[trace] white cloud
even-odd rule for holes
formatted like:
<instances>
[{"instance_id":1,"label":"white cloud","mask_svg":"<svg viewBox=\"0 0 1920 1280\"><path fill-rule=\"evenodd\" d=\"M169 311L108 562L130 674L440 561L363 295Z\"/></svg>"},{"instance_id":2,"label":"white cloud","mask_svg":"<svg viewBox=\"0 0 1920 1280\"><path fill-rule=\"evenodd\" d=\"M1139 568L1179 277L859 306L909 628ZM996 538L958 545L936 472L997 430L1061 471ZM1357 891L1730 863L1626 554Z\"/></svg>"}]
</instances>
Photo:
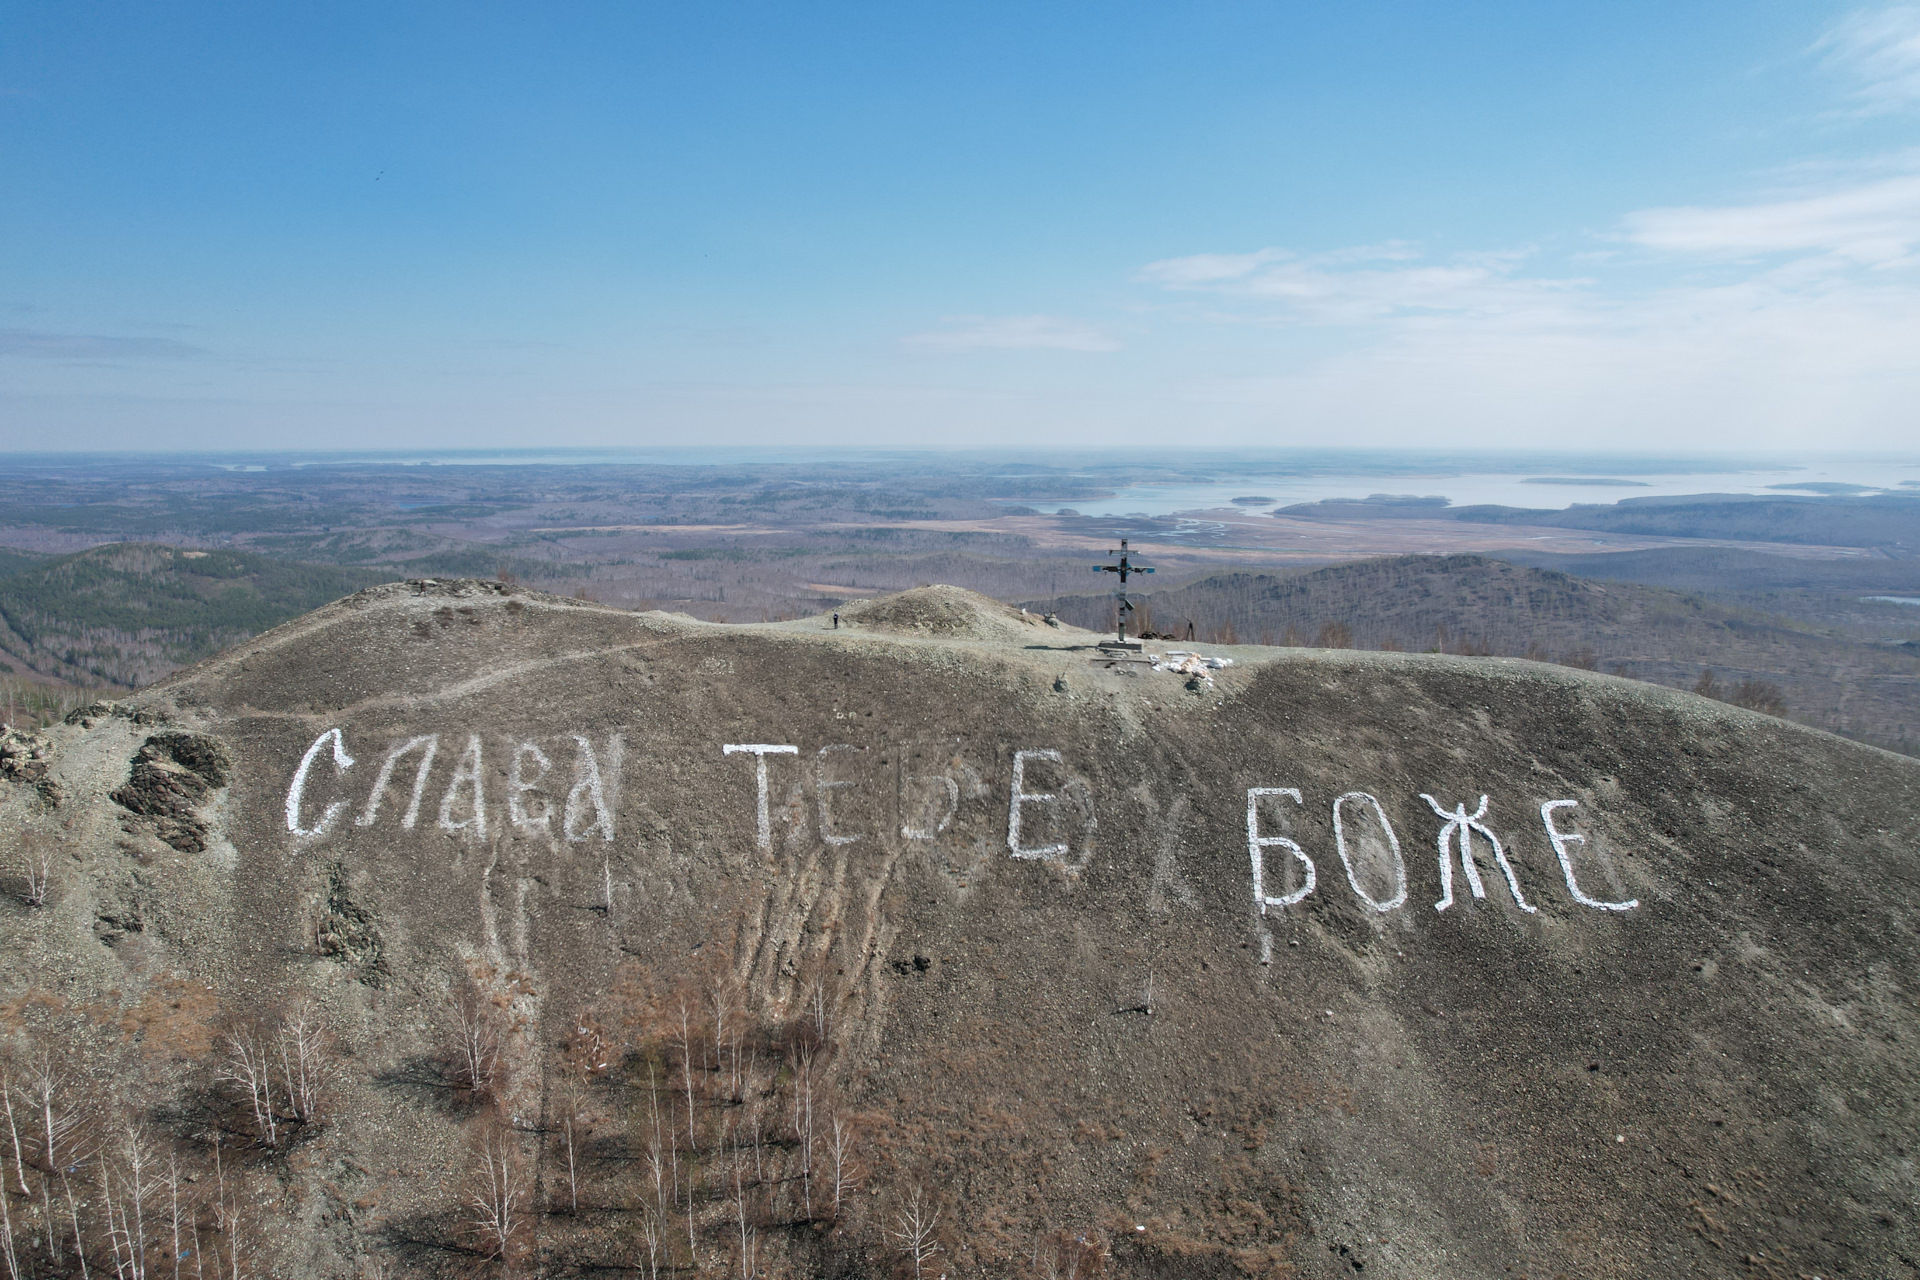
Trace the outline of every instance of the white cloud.
<instances>
[{"instance_id":1,"label":"white cloud","mask_svg":"<svg viewBox=\"0 0 1920 1280\"><path fill-rule=\"evenodd\" d=\"M1120 349L1120 343L1104 331L1073 319L1041 315L999 317L957 316L944 318L945 329L912 335L902 340L904 345L917 350L945 353L959 353L982 350L1059 350L1083 352L1107 352Z\"/></svg>"},{"instance_id":2,"label":"white cloud","mask_svg":"<svg viewBox=\"0 0 1920 1280\"><path fill-rule=\"evenodd\" d=\"M207 355L203 349L168 339L56 333L18 329L0 329L0 357L5 355L58 360L107 360L133 358L177 358Z\"/></svg>"},{"instance_id":3,"label":"white cloud","mask_svg":"<svg viewBox=\"0 0 1920 1280\"><path fill-rule=\"evenodd\" d=\"M1913 404L1920 403L1920 172L1909 156L1903 173L1834 173L1783 198L1715 208L1643 210L1624 218L1610 257L1576 254L1588 278L1562 278L1524 250L1428 261L1398 250L1390 259L1370 250L1303 255L1280 249L1174 258L1144 266L1137 278L1174 294L1208 296L1214 309L1184 318L1269 326L1281 334L1318 330L1314 338L1255 342L1239 370L1188 385L1190 399L1244 429L1288 429L1400 444L1473 438L1483 443L1617 447L1869 445L1911 440Z\"/></svg>"},{"instance_id":4,"label":"white cloud","mask_svg":"<svg viewBox=\"0 0 1920 1280\"><path fill-rule=\"evenodd\" d=\"M1824 254L1861 264L1892 265L1906 261L1920 242L1920 173L1909 174L1766 202L1722 207L1687 207L1645 210L1627 216L1624 225L1625 239L1661 251L1734 257L1779 254Z\"/></svg>"},{"instance_id":5,"label":"white cloud","mask_svg":"<svg viewBox=\"0 0 1920 1280\"><path fill-rule=\"evenodd\" d=\"M1137 279L1176 291L1212 293L1279 305L1286 318L1319 323L1349 324L1425 315L1497 315L1537 312L1559 306L1558 296L1582 282L1518 276L1523 253L1460 256L1442 264L1419 264L1417 253L1403 245L1393 245L1390 252L1376 246L1300 257L1279 248L1238 255L1206 254L1152 262L1140 270Z\"/></svg>"},{"instance_id":6,"label":"white cloud","mask_svg":"<svg viewBox=\"0 0 1920 1280\"><path fill-rule=\"evenodd\" d=\"M1855 82L1854 97L1862 110L1871 113L1884 113L1920 104L1920 7L1900 6L1874 11L1855 12L1826 33L1813 47L1829 65Z\"/></svg>"}]
</instances>

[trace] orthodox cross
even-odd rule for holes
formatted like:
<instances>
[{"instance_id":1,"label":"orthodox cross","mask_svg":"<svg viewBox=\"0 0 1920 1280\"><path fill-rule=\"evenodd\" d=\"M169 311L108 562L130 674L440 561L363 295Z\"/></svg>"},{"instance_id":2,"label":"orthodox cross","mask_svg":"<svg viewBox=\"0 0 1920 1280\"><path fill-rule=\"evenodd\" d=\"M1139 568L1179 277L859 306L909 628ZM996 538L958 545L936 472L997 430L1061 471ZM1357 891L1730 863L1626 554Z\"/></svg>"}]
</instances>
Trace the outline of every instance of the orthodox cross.
<instances>
[{"instance_id":1,"label":"orthodox cross","mask_svg":"<svg viewBox=\"0 0 1920 1280\"><path fill-rule=\"evenodd\" d=\"M1117 556L1117 563L1093 566L1095 572L1118 574L1120 586L1114 593L1118 603L1118 635L1116 643L1123 647L1139 648L1138 644L1129 645L1126 636L1128 616L1135 611L1126 593L1126 584L1130 574L1150 574L1156 571L1151 567L1137 564L1132 561L1127 541L1123 539L1118 552L1109 551L1109 557Z\"/></svg>"}]
</instances>

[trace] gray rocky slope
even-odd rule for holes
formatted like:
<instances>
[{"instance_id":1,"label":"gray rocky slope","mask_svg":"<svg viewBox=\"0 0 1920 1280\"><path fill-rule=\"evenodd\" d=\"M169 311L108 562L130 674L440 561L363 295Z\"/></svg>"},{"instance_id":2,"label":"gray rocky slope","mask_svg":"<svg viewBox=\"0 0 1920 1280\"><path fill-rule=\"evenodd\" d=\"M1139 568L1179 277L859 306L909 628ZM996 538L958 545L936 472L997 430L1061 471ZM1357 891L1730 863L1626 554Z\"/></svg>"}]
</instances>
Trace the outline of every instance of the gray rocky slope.
<instances>
[{"instance_id":1,"label":"gray rocky slope","mask_svg":"<svg viewBox=\"0 0 1920 1280\"><path fill-rule=\"evenodd\" d=\"M102 1252L130 1132L179 1168L202 1254L286 1277L520 1271L880 1276L924 1255L929 1275L1326 1276L1908 1275L1917 1272L1915 930L1920 763L1685 694L1519 660L1202 646L1235 662L1204 676L1090 662L1094 638L943 587L864 604L845 619L729 627L445 580L373 588L277 629L1 760L0 1049L16 1091L42 1064L61 1079L90 1151L0 1149L21 1266L76 1275L72 1232L32 1235L37 1214L79 1223L79 1243ZM266 1111L233 1064L252 1046L267 1056ZM285 1046L311 1048L321 1082L305 1097Z\"/></svg>"}]
</instances>

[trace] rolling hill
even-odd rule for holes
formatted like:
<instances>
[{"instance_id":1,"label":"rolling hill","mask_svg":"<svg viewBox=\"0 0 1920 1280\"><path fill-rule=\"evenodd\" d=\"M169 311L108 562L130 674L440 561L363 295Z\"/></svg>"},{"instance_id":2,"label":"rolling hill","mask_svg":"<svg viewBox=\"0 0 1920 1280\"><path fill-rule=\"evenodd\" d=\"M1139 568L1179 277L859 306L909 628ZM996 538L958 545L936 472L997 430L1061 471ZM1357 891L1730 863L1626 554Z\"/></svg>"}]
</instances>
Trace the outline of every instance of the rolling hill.
<instances>
[{"instance_id":1,"label":"rolling hill","mask_svg":"<svg viewBox=\"0 0 1920 1280\"><path fill-rule=\"evenodd\" d=\"M0 866L16 868L0 910L0 1040L33 1120L33 1079L57 1079L52 1116L101 1142L26 1137L2 1191L25 1267L72 1269L79 1244L107 1271L107 1220L164 1248L174 1221L210 1262L281 1276L664 1275L1194 1278L1403 1276L1898 1275L1920 1251L1915 1165L1920 762L1674 690L1540 663L1452 655L1199 646L1229 664L1177 673L1099 656L1091 636L943 587L870 602L842 619L720 626L464 581L390 584L341 600L0 756ZM1597 589L1554 588L1572 622L1636 616ZM1418 566L1404 566L1402 628L1426 617ZM1486 596L1540 585L1511 565Z\"/></svg>"}]
</instances>

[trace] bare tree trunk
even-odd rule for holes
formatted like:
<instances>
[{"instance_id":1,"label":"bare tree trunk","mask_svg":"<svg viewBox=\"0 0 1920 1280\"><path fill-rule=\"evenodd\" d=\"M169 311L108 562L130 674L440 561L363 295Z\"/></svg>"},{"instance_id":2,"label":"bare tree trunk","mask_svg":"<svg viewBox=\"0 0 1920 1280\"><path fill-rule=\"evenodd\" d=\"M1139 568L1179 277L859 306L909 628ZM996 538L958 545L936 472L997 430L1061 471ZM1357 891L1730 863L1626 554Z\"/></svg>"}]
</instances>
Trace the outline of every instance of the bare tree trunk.
<instances>
[{"instance_id":1,"label":"bare tree trunk","mask_svg":"<svg viewBox=\"0 0 1920 1280\"><path fill-rule=\"evenodd\" d=\"M170 1154L168 1164L168 1185L170 1201L170 1220L172 1240L173 1280L179 1280L181 1251L181 1211L177 1159Z\"/></svg>"},{"instance_id":2,"label":"bare tree trunk","mask_svg":"<svg viewBox=\"0 0 1920 1280\"><path fill-rule=\"evenodd\" d=\"M74 1234L76 1252L81 1268L81 1280L90 1280L86 1249L77 1210L77 1201L67 1174L63 1168L61 1178Z\"/></svg>"},{"instance_id":3,"label":"bare tree trunk","mask_svg":"<svg viewBox=\"0 0 1920 1280\"><path fill-rule=\"evenodd\" d=\"M563 1129L566 1147L567 1168L570 1194L570 1212L577 1216L578 1210L576 1151L575 1134L575 1118L570 1114L564 1118Z\"/></svg>"},{"instance_id":4,"label":"bare tree trunk","mask_svg":"<svg viewBox=\"0 0 1920 1280\"><path fill-rule=\"evenodd\" d=\"M731 1002L723 984L717 980L710 991L709 998L714 1010L714 1068L717 1075L724 1077L724 1069L721 1056L727 1043L727 1017Z\"/></svg>"},{"instance_id":5,"label":"bare tree trunk","mask_svg":"<svg viewBox=\"0 0 1920 1280\"><path fill-rule=\"evenodd\" d=\"M921 1280L924 1266L940 1251L934 1236L940 1214L926 1205L923 1188L915 1187L911 1193L907 1203L897 1214L895 1227L888 1231L912 1263L915 1280Z\"/></svg>"},{"instance_id":6,"label":"bare tree trunk","mask_svg":"<svg viewBox=\"0 0 1920 1280\"><path fill-rule=\"evenodd\" d=\"M832 1162L832 1175L833 1211L836 1221L841 1213L843 1195L853 1188L848 1159L851 1149L851 1131L837 1115L831 1122L831 1138L829 1144L829 1151Z\"/></svg>"},{"instance_id":7,"label":"bare tree trunk","mask_svg":"<svg viewBox=\"0 0 1920 1280\"><path fill-rule=\"evenodd\" d=\"M253 1028L241 1028L227 1034L228 1058L222 1069L222 1076L238 1091L245 1095L254 1116L258 1137L270 1148L278 1148L278 1119L272 1093L272 1071L267 1049Z\"/></svg>"},{"instance_id":8,"label":"bare tree trunk","mask_svg":"<svg viewBox=\"0 0 1920 1280\"><path fill-rule=\"evenodd\" d=\"M31 1189L26 1182L24 1174L23 1149L10 1092L10 1080L4 1073L0 1073L0 1108L4 1109L11 1138L14 1158L14 1176L19 1185L21 1194L31 1200ZM0 1195L6 1192L5 1176L0 1176Z\"/></svg>"},{"instance_id":9,"label":"bare tree trunk","mask_svg":"<svg viewBox=\"0 0 1920 1280\"><path fill-rule=\"evenodd\" d=\"M797 1071L795 1109L795 1133L801 1144L803 1195L803 1220L812 1221L814 1217L811 1190L811 1180L813 1157L812 1107L813 1087L812 1073L814 1058L812 1048L803 1048L797 1056Z\"/></svg>"},{"instance_id":10,"label":"bare tree trunk","mask_svg":"<svg viewBox=\"0 0 1920 1280\"><path fill-rule=\"evenodd\" d=\"M122 1257L121 1239L124 1233L117 1224L110 1176L106 1162L103 1158L98 1165L102 1205L106 1216L109 1242L113 1255L115 1273L117 1277L124 1277L129 1273L131 1259Z\"/></svg>"},{"instance_id":11,"label":"bare tree trunk","mask_svg":"<svg viewBox=\"0 0 1920 1280\"><path fill-rule=\"evenodd\" d=\"M663 1158L660 1140L657 1083L651 1062L649 1066L650 1080L651 1129L649 1148L649 1163L655 1190L655 1207L662 1225L667 1221L666 1202L664 1180L666 1162Z\"/></svg>"},{"instance_id":12,"label":"bare tree trunk","mask_svg":"<svg viewBox=\"0 0 1920 1280\"><path fill-rule=\"evenodd\" d=\"M39 907L45 904L50 886L51 854L43 844L37 853L30 846L25 853L24 865L26 888L19 898L30 907Z\"/></svg>"},{"instance_id":13,"label":"bare tree trunk","mask_svg":"<svg viewBox=\"0 0 1920 1280\"><path fill-rule=\"evenodd\" d=\"M680 1005L681 1021L681 1046L686 1099L689 1118L689 1147L694 1153L698 1151L693 1095L693 1062L690 1034L690 1014L684 998Z\"/></svg>"},{"instance_id":14,"label":"bare tree trunk","mask_svg":"<svg viewBox=\"0 0 1920 1280\"><path fill-rule=\"evenodd\" d=\"M0 1259L5 1261L9 1280L21 1280L13 1224L4 1186L0 1184Z\"/></svg>"},{"instance_id":15,"label":"bare tree trunk","mask_svg":"<svg viewBox=\"0 0 1920 1280\"><path fill-rule=\"evenodd\" d=\"M129 1250L137 1259L135 1280L145 1280L149 1273L146 1254L147 1238L144 1217L145 1201L152 1188L147 1173L152 1158L136 1128L129 1124L124 1133L123 1152L127 1170L127 1187L132 1216L130 1228L133 1234ZM127 1215L123 1207L123 1222Z\"/></svg>"},{"instance_id":16,"label":"bare tree trunk","mask_svg":"<svg viewBox=\"0 0 1920 1280\"><path fill-rule=\"evenodd\" d=\"M643 1211L641 1229L648 1249L648 1268L649 1280L659 1280L658 1254L661 1243L661 1220L653 1213Z\"/></svg>"},{"instance_id":17,"label":"bare tree trunk","mask_svg":"<svg viewBox=\"0 0 1920 1280\"><path fill-rule=\"evenodd\" d=\"M689 1243L689 1263L696 1273L700 1270L695 1234L694 1187L694 1171L690 1168L686 1188L686 1198L687 1206L686 1215Z\"/></svg>"},{"instance_id":18,"label":"bare tree trunk","mask_svg":"<svg viewBox=\"0 0 1920 1280\"><path fill-rule=\"evenodd\" d=\"M490 1094L498 1080L502 1037L494 1011L481 992L461 990L450 995L456 1042L456 1071L462 1084L478 1097Z\"/></svg>"},{"instance_id":19,"label":"bare tree trunk","mask_svg":"<svg viewBox=\"0 0 1920 1280\"><path fill-rule=\"evenodd\" d=\"M47 1227L47 1242L50 1260L58 1265L62 1258L51 1200L51 1184L54 1176L63 1166L59 1147L77 1123L77 1117L59 1115L54 1104L60 1085L53 1072L50 1058L42 1056L32 1084L44 1165L42 1180L43 1217Z\"/></svg>"},{"instance_id":20,"label":"bare tree trunk","mask_svg":"<svg viewBox=\"0 0 1920 1280\"><path fill-rule=\"evenodd\" d=\"M291 1108L296 1119L303 1124L311 1123L318 1117L320 1098L328 1073L329 1037L310 1004L303 1003L295 1008L282 1022L278 1039L285 1086Z\"/></svg>"},{"instance_id":21,"label":"bare tree trunk","mask_svg":"<svg viewBox=\"0 0 1920 1280\"><path fill-rule=\"evenodd\" d=\"M220 1146L215 1145L217 1189L216 1227L227 1239L229 1280L240 1280L240 1255L242 1247L237 1206L237 1200L229 1204L224 1176L224 1165ZM215 1280L222 1280L221 1268L216 1257Z\"/></svg>"},{"instance_id":22,"label":"bare tree trunk","mask_svg":"<svg viewBox=\"0 0 1920 1280\"><path fill-rule=\"evenodd\" d=\"M4 1160L0 1158L0 1257L4 1258L10 1280L21 1280L14 1225L12 1221L4 1170ZM26 1189L23 1169L20 1162L20 1145L10 1092L10 1082L4 1073L0 1073L0 1105L5 1107L9 1129L12 1133L15 1156L15 1172L30 1203L30 1190Z\"/></svg>"},{"instance_id":23,"label":"bare tree trunk","mask_svg":"<svg viewBox=\"0 0 1920 1280\"><path fill-rule=\"evenodd\" d=\"M481 1155L484 1170L467 1202L474 1215L470 1221L484 1247L494 1257L507 1260L522 1224L521 1214L525 1198L525 1189L518 1161L506 1138L489 1134L485 1139Z\"/></svg>"},{"instance_id":24,"label":"bare tree trunk","mask_svg":"<svg viewBox=\"0 0 1920 1280\"><path fill-rule=\"evenodd\" d=\"M754 1271L753 1242L748 1223L747 1208L740 1151L736 1136L733 1153L734 1190L740 1239L741 1261L741 1280L752 1280Z\"/></svg>"}]
</instances>

